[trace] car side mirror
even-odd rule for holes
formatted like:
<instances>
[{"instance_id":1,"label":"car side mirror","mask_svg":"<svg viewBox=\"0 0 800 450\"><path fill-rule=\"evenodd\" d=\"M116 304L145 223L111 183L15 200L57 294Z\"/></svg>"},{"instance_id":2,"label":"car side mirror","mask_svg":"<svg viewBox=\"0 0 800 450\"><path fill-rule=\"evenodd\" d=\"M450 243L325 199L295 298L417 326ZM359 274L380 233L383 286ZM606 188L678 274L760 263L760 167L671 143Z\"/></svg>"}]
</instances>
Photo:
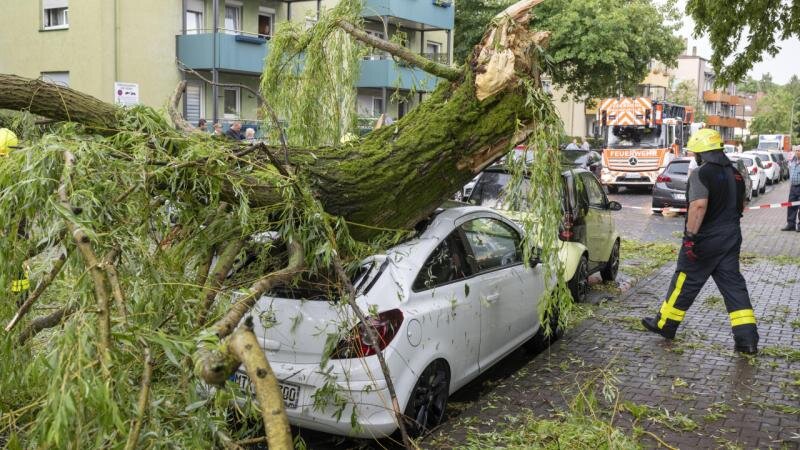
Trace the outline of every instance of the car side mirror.
<instances>
[{"instance_id":1,"label":"car side mirror","mask_svg":"<svg viewBox=\"0 0 800 450\"><path fill-rule=\"evenodd\" d=\"M608 209L612 211L618 211L622 209L622 205L618 202L613 200L608 202L607 209Z\"/></svg>"},{"instance_id":2,"label":"car side mirror","mask_svg":"<svg viewBox=\"0 0 800 450\"><path fill-rule=\"evenodd\" d=\"M542 262L539 253L532 255L529 262L531 268L535 268L536 267Z\"/></svg>"}]
</instances>

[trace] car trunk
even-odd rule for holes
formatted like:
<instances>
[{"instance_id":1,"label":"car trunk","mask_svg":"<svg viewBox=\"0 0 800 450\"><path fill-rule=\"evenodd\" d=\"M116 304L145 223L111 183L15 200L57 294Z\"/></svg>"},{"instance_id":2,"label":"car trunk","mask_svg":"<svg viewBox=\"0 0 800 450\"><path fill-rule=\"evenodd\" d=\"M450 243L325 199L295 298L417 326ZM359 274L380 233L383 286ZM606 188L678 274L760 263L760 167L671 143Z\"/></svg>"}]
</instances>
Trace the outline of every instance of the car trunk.
<instances>
[{"instance_id":1,"label":"car trunk","mask_svg":"<svg viewBox=\"0 0 800 450\"><path fill-rule=\"evenodd\" d=\"M667 188L675 190L685 191L687 185L688 175L689 161L677 161L671 163L665 173L667 180L665 182Z\"/></svg>"}]
</instances>

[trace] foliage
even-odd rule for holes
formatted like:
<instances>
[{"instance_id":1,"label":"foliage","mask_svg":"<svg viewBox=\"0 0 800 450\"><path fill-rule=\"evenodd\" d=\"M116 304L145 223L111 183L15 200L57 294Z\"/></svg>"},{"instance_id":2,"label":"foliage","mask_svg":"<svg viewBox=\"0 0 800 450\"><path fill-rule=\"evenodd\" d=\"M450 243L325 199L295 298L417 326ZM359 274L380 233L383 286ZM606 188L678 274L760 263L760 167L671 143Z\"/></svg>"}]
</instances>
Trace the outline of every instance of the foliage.
<instances>
[{"instance_id":1,"label":"foliage","mask_svg":"<svg viewBox=\"0 0 800 450\"><path fill-rule=\"evenodd\" d=\"M551 40L545 51L553 63L548 72L557 86L564 87L566 93L580 99L591 97L598 98L615 96L620 92L630 96L636 87L647 75L651 61L656 60L673 66L683 46L681 39L675 36L677 14L672 0L658 6L649 0L637 0L625 2L606 0L571 1L567 0L551 0L537 6L534 19L531 23L532 28L552 31ZM514 2L510 0L467 0L456 3L455 20L454 56L456 61L464 60L480 40L484 30L477 24L483 23Z\"/></svg>"},{"instance_id":2,"label":"foliage","mask_svg":"<svg viewBox=\"0 0 800 450\"><path fill-rule=\"evenodd\" d=\"M764 54L776 55L780 49L779 41L800 37L800 4L797 0L785 1L777 1L745 0L733 2L724 0L688 0L685 12L691 15L695 23L695 35L707 35L711 43L713 52L711 63L717 74L716 84L720 86L741 80L754 65L762 60ZM737 50L744 41L744 51Z\"/></svg>"},{"instance_id":3,"label":"foliage","mask_svg":"<svg viewBox=\"0 0 800 450\"><path fill-rule=\"evenodd\" d=\"M704 122L706 117L704 104L702 99L698 94L698 88L694 80L683 80L676 84L668 91L668 101L684 105L693 107L695 112L695 122Z\"/></svg>"},{"instance_id":4,"label":"foliage","mask_svg":"<svg viewBox=\"0 0 800 450\"><path fill-rule=\"evenodd\" d=\"M794 115L792 125L793 141L800 137L800 81L794 76L791 82L782 86L775 85L758 103L758 108L750 127L750 133L755 134L774 134L785 133L789 131L792 109L794 105Z\"/></svg>"},{"instance_id":5,"label":"foliage","mask_svg":"<svg viewBox=\"0 0 800 450\"><path fill-rule=\"evenodd\" d=\"M632 277L640 279L650 274L654 270L667 262L675 259L677 254L677 244L654 242L643 242L627 239L623 239L621 243L620 255L622 263L619 270Z\"/></svg>"}]
</instances>

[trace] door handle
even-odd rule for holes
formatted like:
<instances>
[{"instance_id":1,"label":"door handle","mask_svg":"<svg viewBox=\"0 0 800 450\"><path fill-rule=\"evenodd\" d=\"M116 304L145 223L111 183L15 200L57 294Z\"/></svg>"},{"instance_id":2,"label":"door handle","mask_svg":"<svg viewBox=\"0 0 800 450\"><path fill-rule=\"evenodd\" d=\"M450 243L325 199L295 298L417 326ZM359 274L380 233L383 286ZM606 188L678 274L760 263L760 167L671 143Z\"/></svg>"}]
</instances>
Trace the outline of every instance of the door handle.
<instances>
[{"instance_id":1,"label":"door handle","mask_svg":"<svg viewBox=\"0 0 800 450\"><path fill-rule=\"evenodd\" d=\"M492 293L494 294L490 294L485 297L485 301L488 303L493 303L499 299L500 295L499 293Z\"/></svg>"}]
</instances>

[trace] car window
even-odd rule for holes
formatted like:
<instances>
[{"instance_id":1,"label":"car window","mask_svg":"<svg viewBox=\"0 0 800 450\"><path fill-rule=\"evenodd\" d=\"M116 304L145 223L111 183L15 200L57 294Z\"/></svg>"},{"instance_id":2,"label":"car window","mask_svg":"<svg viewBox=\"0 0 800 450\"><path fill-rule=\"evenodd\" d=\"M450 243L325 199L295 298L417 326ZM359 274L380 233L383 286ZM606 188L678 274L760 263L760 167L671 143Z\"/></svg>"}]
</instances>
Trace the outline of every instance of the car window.
<instances>
[{"instance_id":1,"label":"car window","mask_svg":"<svg viewBox=\"0 0 800 450\"><path fill-rule=\"evenodd\" d=\"M589 205L593 207L602 208L606 208L606 202L602 188L596 178L590 173L584 173L586 172L580 174L585 188Z\"/></svg>"},{"instance_id":2,"label":"car window","mask_svg":"<svg viewBox=\"0 0 800 450\"><path fill-rule=\"evenodd\" d=\"M589 205L588 198L585 186L581 178L577 173L573 172L571 177L575 200L577 204L577 210L573 212L582 217L586 211Z\"/></svg>"},{"instance_id":3,"label":"car window","mask_svg":"<svg viewBox=\"0 0 800 450\"><path fill-rule=\"evenodd\" d=\"M471 275L471 270L465 259L465 254L462 242L460 237L458 231L454 231L441 243L436 247L423 266L417 276L412 286L412 290L416 292L427 290L461 279L465 278Z\"/></svg>"},{"instance_id":4,"label":"car window","mask_svg":"<svg viewBox=\"0 0 800 450\"><path fill-rule=\"evenodd\" d=\"M467 257L473 258L473 266L480 272L511 265L522 262L521 241L519 234L510 226L498 220L489 218L479 218L467 222L461 226L472 254Z\"/></svg>"},{"instance_id":5,"label":"car window","mask_svg":"<svg viewBox=\"0 0 800 450\"><path fill-rule=\"evenodd\" d=\"M748 158L741 158L740 161L744 161L743 162L746 167L749 167L753 165L753 163L752 159Z\"/></svg>"},{"instance_id":6,"label":"car window","mask_svg":"<svg viewBox=\"0 0 800 450\"><path fill-rule=\"evenodd\" d=\"M680 162L674 162L669 165L667 172L673 174L684 175L688 175L689 167L689 161L682 161Z\"/></svg>"},{"instance_id":7,"label":"car window","mask_svg":"<svg viewBox=\"0 0 800 450\"><path fill-rule=\"evenodd\" d=\"M507 191L507 187L512 181L512 175L504 172L486 171L482 175L474 187L468 200L468 203L481 206L498 209L523 210L528 209L527 200L527 194L530 188L530 182L527 178L522 180L521 192L513 199Z\"/></svg>"},{"instance_id":8,"label":"car window","mask_svg":"<svg viewBox=\"0 0 800 450\"><path fill-rule=\"evenodd\" d=\"M755 157L754 159L758 167L763 169L764 167L762 163L762 161L759 157Z\"/></svg>"}]
</instances>

